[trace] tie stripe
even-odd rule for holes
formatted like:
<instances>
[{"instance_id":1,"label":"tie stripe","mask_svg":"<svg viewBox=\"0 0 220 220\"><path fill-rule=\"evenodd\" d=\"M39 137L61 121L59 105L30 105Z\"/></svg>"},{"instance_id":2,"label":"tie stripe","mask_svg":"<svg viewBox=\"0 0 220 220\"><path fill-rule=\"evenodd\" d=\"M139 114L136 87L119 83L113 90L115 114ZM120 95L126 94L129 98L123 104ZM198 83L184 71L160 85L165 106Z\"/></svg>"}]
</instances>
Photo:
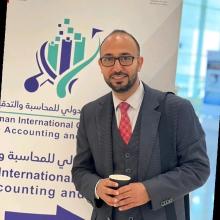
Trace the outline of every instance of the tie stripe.
<instances>
[{"instance_id":1,"label":"tie stripe","mask_svg":"<svg viewBox=\"0 0 220 220\"><path fill-rule=\"evenodd\" d=\"M127 111L128 110L130 106L129 104L125 102L122 102L119 104L119 108L121 113L121 117L119 125L119 128L120 134L123 140L126 144L128 144L132 134L132 129L129 117Z\"/></svg>"}]
</instances>

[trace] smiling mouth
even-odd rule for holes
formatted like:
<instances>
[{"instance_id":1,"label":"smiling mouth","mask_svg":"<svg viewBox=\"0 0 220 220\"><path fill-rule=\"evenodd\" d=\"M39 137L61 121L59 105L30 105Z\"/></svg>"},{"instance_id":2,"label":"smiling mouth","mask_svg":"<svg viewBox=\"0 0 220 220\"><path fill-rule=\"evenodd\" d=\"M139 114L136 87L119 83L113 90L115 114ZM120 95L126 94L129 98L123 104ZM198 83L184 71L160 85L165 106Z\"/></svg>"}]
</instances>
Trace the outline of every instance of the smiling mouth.
<instances>
[{"instance_id":1,"label":"smiling mouth","mask_svg":"<svg viewBox=\"0 0 220 220\"><path fill-rule=\"evenodd\" d=\"M118 80L120 80L126 77L128 77L127 74L122 73L124 74L120 73L118 74L113 74L111 77L111 79Z\"/></svg>"}]
</instances>

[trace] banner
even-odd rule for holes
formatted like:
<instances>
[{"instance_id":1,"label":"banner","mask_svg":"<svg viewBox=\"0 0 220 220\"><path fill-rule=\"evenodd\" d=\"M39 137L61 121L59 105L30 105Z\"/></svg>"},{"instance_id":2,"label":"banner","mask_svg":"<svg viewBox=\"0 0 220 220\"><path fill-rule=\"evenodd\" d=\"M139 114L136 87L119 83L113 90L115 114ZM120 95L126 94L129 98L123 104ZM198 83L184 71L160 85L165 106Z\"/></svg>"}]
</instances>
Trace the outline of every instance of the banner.
<instances>
[{"instance_id":1,"label":"banner","mask_svg":"<svg viewBox=\"0 0 220 220\"><path fill-rule=\"evenodd\" d=\"M82 106L88 102L97 98L110 90L104 81L97 63L99 56L99 45L106 35L115 29L123 29L134 35L140 43L141 53L144 57L144 65L140 75L141 79L151 86L164 90L174 90L174 86L178 46L179 28L182 0L127 0L111 1L103 2L96 0L91 1L55 0L9 0L7 11L2 86L0 105L0 135L1 139L0 150L0 195L1 199L0 214L0 219L7 220L49 220L90 219L92 208L76 189L71 181L71 168L76 149L76 135Z\"/></svg>"}]
</instances>

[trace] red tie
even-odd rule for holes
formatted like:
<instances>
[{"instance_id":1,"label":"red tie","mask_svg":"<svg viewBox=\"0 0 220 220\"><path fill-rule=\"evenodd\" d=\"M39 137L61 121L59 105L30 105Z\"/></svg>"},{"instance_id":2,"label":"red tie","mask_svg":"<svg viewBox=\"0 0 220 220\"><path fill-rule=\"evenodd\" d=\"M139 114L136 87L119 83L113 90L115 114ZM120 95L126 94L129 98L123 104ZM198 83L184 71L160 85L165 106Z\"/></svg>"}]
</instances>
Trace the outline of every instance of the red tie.
<instances>
[{"instance_id":1,"label":"red tie","mask_svg":"<svg viewBox=\"0 0 220 220\"><path fill-rule=\"evenodd\" d=\"M129 104L125 102L121 102L119 105L120 110L121 114L121 118L120 122L119 127L120 134L125 143L128 144L131 137L132 131L132 129L129 117L127 113L127 111L130 106Z\"/></svg>"}]
</instances>

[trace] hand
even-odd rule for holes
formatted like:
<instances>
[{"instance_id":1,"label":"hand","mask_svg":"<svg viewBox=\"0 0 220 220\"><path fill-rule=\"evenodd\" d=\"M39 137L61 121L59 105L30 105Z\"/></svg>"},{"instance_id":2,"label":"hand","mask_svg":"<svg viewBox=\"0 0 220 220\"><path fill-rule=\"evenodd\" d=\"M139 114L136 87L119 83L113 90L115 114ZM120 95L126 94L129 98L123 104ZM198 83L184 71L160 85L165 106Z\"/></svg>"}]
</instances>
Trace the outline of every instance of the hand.
<instances>
[{"instance_id":1,"label":"hand","mask_svg":"<svg viewBox=\"0 0 220 220\"><path fill-rule=\"evenodd\" d=\"M135 207L140 206L147 203L150 199L148 192L146 190L145 186L141 183L129 183L131 184L122 187L118 189L119 193L119 195L115 197L118 201L117 205L115 206L119 207L119 211L124 211Z\"/></svg>"},{"instance_id":2,"label":"hand","mask_svg":"<svg viewBox=\"0 0 220 220\"><path fill-rule=\"evenodd\" d=\"M118 183L112 181L108 178L100 180L101 181L97 184L96 191L97 195L107 204L110 206L116 206L116 205L118 201L114 196L120 195L119 194L118 190L115 190L111 188L114 187L118 187Z\"/></svg>"}]
</instances>

